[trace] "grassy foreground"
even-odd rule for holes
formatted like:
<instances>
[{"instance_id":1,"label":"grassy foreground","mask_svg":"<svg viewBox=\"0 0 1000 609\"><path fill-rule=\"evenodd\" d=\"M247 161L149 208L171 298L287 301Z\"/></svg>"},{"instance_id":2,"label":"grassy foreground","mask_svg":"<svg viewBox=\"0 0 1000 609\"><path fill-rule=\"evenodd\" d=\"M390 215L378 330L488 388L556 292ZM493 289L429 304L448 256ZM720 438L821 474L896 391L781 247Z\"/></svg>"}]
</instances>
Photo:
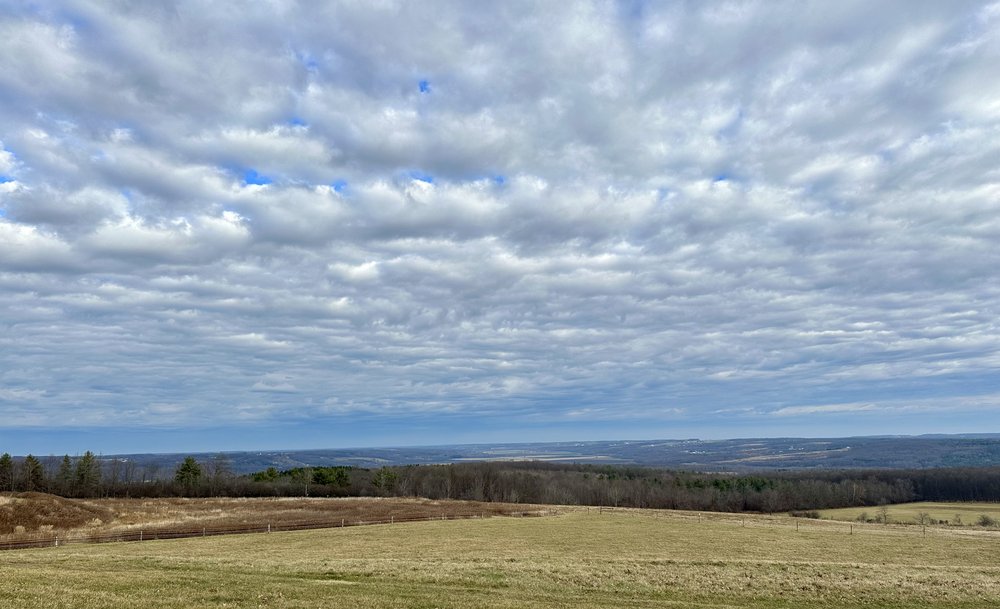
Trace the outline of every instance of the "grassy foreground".
<instances>
[{"instance_id":1,"label":"grassy foreground","mask_svg":"<svg viewBox=\"0 0 1000 609\"><path fill-rule=\"evenodd\" d=\"M914 528L871 525L849 525L775 517L705 516L683 513L577 511L553 517L443 521L310 531L133 543L70 546L0 553L0 607L60 608L320 607L395 608L550 607L803 608L892 607L977 608L1000 605L1000 537L997 533L941 528L920 536Z\"/></svg>"}]
</instances>

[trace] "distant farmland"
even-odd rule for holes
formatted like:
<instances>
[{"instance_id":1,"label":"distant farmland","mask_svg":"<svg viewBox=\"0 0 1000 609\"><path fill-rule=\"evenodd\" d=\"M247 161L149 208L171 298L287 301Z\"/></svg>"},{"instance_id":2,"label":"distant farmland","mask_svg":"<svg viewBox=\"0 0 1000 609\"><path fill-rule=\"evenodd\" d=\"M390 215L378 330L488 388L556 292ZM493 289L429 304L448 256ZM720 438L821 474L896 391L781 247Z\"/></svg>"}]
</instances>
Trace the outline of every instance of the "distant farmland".
<instances>
[{"instance_id":1,"label":"distant farmland","mask_svg":"<svg viewBox=\"0 0 1000 609\"><path fill-rule=\"evenodd\" d=\"M780 517L627 510L603 511L581 509L546 518L503 518L399 524L326 530L118 544L81 545L0 553L0 607L90 608L119 607L184 608L195 607L380 608L563 607L792 608L980 608L1000 605L1000 536L996 532L935 526L924 537L918 527L849 524Z\"/></svg>"},{"instance_id":2,"label":"distant farmland","mask_svg":"<svg viewBox=\"0 0 1000 609\"><path fill-rule=\"evenodd\" d=\"M990 521L1000 524L1000 503L990 502L915 502L909 503L888 505L884 507L886 518L889 523L917 524L925 521L929 524L942 523L954 526L981 526L986 522L988 527L994 525ZM824 518L843 521L874 520L879 516L880 507L857 507L822 510L818 513Z\"/></svg>"}]
</instances>

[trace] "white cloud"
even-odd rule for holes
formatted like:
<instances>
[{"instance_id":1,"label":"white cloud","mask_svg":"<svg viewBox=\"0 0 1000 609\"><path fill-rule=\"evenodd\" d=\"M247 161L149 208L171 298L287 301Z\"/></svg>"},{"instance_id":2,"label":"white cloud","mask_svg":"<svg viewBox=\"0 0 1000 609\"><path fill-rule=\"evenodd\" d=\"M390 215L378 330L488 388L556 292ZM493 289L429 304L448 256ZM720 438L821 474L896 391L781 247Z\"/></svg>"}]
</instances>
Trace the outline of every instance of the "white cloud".
<instances>
[{"instance_id":1,"label":"white cloud","mask_svg":"<svg viewBox=\"0 0 1000 609\"><path fill-rule=\"evenodd\" d=\"M735 412L843 416L880 402L866 394L934 392L966 406L989 388L1000 348L996 324L1000 117L991 88L1000 59L995 4L746 3L713 5L591 3L480 7L444 2L431 11L405 4L209 6L196 2L139 11L87 1L44 13L13 9L0 19L0 55L9 59L0 75L0 174L15 179L0 185L0 306L4 311L0 382L52 389L29 400L46 406L22 422L95 424L106 416L161 423L170 416L193 421L201 408L243 420L351 412L476 413L596 420L706 418L723 406ZM97 352L107 370L90 369Z\"/></svg>"},{"instance_id":2,"label":"white cloud","mask_svg":"<svg viewBox=\"0 0 1000 609\"><path fill-rule=\"evenodd\" d=\"M19 388L8 388L0 387L0 400L7 401L34 401L44 396L45 392L42 390Z\"/></svg>"},{"instance_id":3,"label":"white cloud","mask_svg":"<svg viewBox=\"0 0 1000 609\"><path fill-rule=\"evenodd\" d=\"M281 393L294 393L298 391L295 385L290 382L289 376L278 374L267 374L253 385L250 390L258 392Z\"/></svg>"},{"instance_id":4,"label":"white cloud","mask_svg":"<svg viewBox=\"0 0 1000 609\"><path fill-rule=\"evenodd\" d=\"M44 232L34 227L11 223L0 217L0 257L3 261L4 269L10 271L43 271L61 269L71 269L81 266L73 255L70 247L55 236Z\"/></svg>"},{"instance_id":5,"label":"white cloud","mask_svg":"<svg viewBox=\"0 0 1000 609\"><path fill-rule=\"evenodd\" d=\"M13 153L5 149L2 141L0 141L0 174L8 176L13 172L16 165L16 159Z\"/></svg>"}]
</instances>

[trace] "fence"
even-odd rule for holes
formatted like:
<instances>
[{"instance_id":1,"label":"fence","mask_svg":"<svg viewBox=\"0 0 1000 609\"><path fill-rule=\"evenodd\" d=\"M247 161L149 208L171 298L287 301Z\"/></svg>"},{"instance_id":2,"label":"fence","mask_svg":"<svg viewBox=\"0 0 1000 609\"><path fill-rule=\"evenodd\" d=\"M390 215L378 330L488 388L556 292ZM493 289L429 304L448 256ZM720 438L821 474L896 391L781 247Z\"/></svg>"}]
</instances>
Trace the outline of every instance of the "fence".
<instances>
[{"instance_id":1,"label":"fence","mask_svg":"<svg viewBox=\"0 0 1000 609\"><path fill-rule=\"evenodd\" d=\"M680 523L700 523L725 524L745 528L765 528L811 532L819 531L836 534L855 535L942 536L960 537L990 535L1000 537L1000 528L968 525L931 525L901 521L882 523L820 519L801 517L790 517L786 515L731 512L704 512L681 510L665 510L600 506L585 508L601 515L610 515L667 520Z\"/></svg>"},{"instance_id":2,"label":"fence","mask_svg":"<svg viewBox=\"0 0 1000 609\"><path fill-rule=\"evenodd\" d=\"M344 518L315 521L270 522L265 524L221 527L217 528L195 527L180 529L133 529L110 533L88 533L84 531L68 532L61 536L57 534L0 542L0 551L32 548L57 547L62 545L88 543L132 542L241 534L281 532L320 529L444 520L480 519L497 516L518 517L538 517L553 514L552 510L534 510L534 511L458 513L435 515L356 519L350 520Z\"/></svg>"},{"instance_id":3,"label":"fence","mask_svg":"<svg viewBox=\"0 0 1000 609\"><path fill-rule=\"evenodd\" d=\"M0 541L0 551L32 548L53 547L70 544L124 542L131 542L241 534L279 532L442 520L480 519L497 516L516 517L539 517L563 512L564 509L499 512L482 511L413 516L393 516L374 518L336 518L308 521L273 521L268 523L210 528L206 527L130 529L111 533L76 531L50 535L36 534L28 538ZM931 527L909 524L875 524L756 515L749 517L745 514L716 512L693 512L592 506L575 508L601 514L666 519L689 523L702 522L728 523L740 527L793 529L822 530L852 535L856 533L903 534L936 534L965 535L998 534L995 530L966 527Z\"/></svg>"}]
</instances>

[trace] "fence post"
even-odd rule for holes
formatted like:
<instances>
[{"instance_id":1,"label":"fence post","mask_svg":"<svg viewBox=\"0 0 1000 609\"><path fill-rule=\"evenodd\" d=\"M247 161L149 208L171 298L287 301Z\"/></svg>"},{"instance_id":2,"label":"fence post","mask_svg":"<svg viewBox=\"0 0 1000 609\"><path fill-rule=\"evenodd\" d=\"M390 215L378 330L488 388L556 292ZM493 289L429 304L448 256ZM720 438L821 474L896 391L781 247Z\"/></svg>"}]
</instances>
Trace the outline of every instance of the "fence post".
<instances>
[{"instance_id":1,"label":"fence post","mask_svg":"<svg viewBox=\"0 0 1000 609\"><path fill-rule=\"evenodd\" d=\"M139 535L139 540L140 542L143 541L143 532L144 531L140 530Z\"/></svg>"},{"instance_id":2,"label":"fence post","mask_svg":"<svg viewBox=\"0 0 1000 609\"><path fill-rule=\"evenodd\" d=\"M342 517L341 525L342 529L345 525L345 521Z\"/></svg>"},{"instance_id":3,"label":"fence post","mask_svg":"<svg viewBox=\"0 0 1000 609\"><path fill-rule=\"evenodd\" d=\"M272 523L268 522L267 531L267 533L271 533L271 524Z\"/></svg>"},{"instance_id":4,"label":"fence post","mask_svg":"<svg viewBox=\"0 0 1000 609\"><path fill-rule=\"evenodd\" d=\"M390 518L390 524L394 524L394 516L391 515Z\"/></svg>"}]
</instances>

